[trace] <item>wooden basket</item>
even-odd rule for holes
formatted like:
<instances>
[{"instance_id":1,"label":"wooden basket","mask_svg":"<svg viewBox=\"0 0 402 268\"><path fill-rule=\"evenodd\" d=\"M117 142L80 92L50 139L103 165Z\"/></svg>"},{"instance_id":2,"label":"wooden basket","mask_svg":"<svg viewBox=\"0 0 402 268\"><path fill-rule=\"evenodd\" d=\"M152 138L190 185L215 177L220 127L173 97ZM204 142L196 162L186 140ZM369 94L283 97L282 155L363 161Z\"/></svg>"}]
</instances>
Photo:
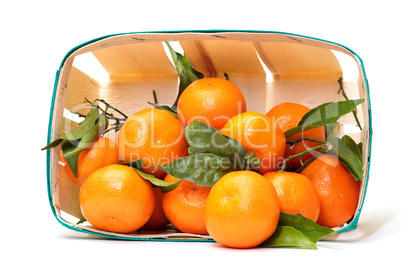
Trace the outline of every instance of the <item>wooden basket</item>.
<instances>
[{"instance_id":1,"label":"wooden basket","mask_svg":"<svg viewBox=\"0 0 402 268\"><path fill-rule=\"evenodd\" d=\"M357 142L363 142L363 180L361 186L359 205L351 222L333 229L342 232L356 228L360 213L362 208L368 181L372 133L369 90L362 61L353 51L339 44L313 38L288 33L252 31L187 31L185 32L155 32L119 34L102 37L80 45L68 52L57 71L50 114L48 140L50 142L78 124L71 116L70 112L82 111L82 103L85 97L89 99L102 98L125 113L129 115L149 106L148 101L153 102L152 90L156 91L160 104L173 104L178 92L178 75L163 42L168 41L176 48L183 50L194 68L208 77L224 77L224 72L242 90L249 110L265 113L276 104L283 102L298 102L311 108L326 102L345 100L339 92L338 78L344 76L344 89L350 99L364 98L365 102L358 106L358 117L363 126L363 131L355 131L355 120L351 114L341 117L337 129L338 137L348 133ZM78 198L79 189L60 168L59 158L60 150L59 146L47 151L47 163L48 191L51 207L58 221L66 227L83 232L117 238L135 240L161 240L210 241L210 237L166 231L166 232L123 234L111 233L98 230L87 224L75 224L82 216L80 210Z\"/></svg>"}]
</instances>

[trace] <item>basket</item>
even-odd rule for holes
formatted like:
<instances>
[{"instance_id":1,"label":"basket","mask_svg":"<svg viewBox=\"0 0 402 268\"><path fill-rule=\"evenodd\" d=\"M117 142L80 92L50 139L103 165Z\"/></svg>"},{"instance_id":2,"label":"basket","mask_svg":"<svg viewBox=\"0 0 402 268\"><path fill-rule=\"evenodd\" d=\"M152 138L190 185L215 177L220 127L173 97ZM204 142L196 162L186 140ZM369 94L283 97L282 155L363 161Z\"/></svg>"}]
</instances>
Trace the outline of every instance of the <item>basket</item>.
<instances>
[{"instance_id":1,"label":"basket","mask_svg":"<svg viewBox=\"0 0 402 268\"><path fill-rule=\"evenodd\" d=\"M352 219L344 225L334 228L338 233L356 228L363 205L368 183L372 132L369 89L362 60L350 49L339 44L309 37L287 33L264 31L232 31L213 30L205 31L140 32L110 35L98 38L79 45L68 52L62 61L56 75L50 112L48 135L48 143L79 124L72 118L72 112L86 112L82 105L84 98L92 99L102 98L127 114L132 114L144 108L150 107L148 103L153 101L152 89L156 91L159 103L172 104L176 98L179 84L177 73L165 44L166 40L175 48L183 51L195 69L208 77L222 77L226 74L242 91L248 104L255 111L265 113L276 104L283 102L295 102L303 104L311 108L326 102L345 100L339 92L338 77L344 77L343 87L346 94L350 99L364 98L365 100L357 109L358 118L362 124L363 130L356 131L356 120L351 114L341 117L335 131L339 136L346 134L350 136L357 142L362 142L363 168L363 176L358 207ZM56 218L63 226L81 232L120 239L137 240L179 241L213 241L209 236L180 233L170 229L160 232L121 234L100 231L85 223L76 224L81 217L78 197L79 187L72 183L59 164L60 148L56 147L47 151L47 176L48 194L51 208Z\"/></svg>"}]
</instances>

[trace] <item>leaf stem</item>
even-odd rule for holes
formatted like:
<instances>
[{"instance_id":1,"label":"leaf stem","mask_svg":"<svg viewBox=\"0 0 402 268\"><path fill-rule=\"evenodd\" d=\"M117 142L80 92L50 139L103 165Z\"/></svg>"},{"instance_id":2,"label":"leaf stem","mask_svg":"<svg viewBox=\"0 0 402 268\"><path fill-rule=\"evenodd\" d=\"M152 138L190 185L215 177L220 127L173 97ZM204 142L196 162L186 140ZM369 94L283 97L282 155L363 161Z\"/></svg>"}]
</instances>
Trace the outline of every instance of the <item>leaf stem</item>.
<instances>
[{"instance_id":1,"label":"leaf stem","mask_svg":"<svg viewBox=\"0 0 402 268\"><path fill-rule=\"evenodd\" d=\"M125 120L129 117L122 112L116 108L109 104L109 103L102 99L95 99L93 103L86 98L85 97L85 101L95 106L100 110L110 117L109 119L117 119L112 113L108 113L106 112L108 108L109 108L117 112L124 117L124 121ZM95 104L96 101L98 101L106 105L106 107L107 108L103 109L98 105ZM121 118L120 120L122 120Z\"/></svg>"},{"instance_id":2,"label":"leaf stem","mask_svg":"<svg viewBox=\"0 0 402 268\"><path fill-rule=\"evenodd\" d=\"M112 126L112 127L105 129L100 135L104 135L113 129L116 133L121 128L128 116L116 108L109 104L109 103L102 99L96 99L92 102L85 98L85 101L84 101L97 108L106 115L109 120L112 119L116 121ZM125 118L119 118L112 114L114 113L107 112L107 109L111 109L117 112ZM106 106L104 110L100 105L96 104L95 105L96 101L103 103Z\"/></svg>"},{"instance_id":3,"label":"leaf stem","mask_svg":"<svg viewBox=\"0 0 402 268\"><path fill-rule=\"evenodd\" d=\"M306 167L321 155L327 152L329 149L328 144L327 146L323 146L323 148L315 154L296 170L295 173L299 173L303 171Z\"/></svg>"},{"instance_id":4,"label":"leaf stem","mask_svg":"<svg viewBox=\"0 0 402 268\"><path fill-rule=\"evenodd\" d=\"M343 93L342 94L346 100L350 100L349 99L346 94L343 88L343 78L341 77L339 77L338 82L340 87L338 91L338 95L339 93ZM357 109L354 109L352 112L356 122L360 130L362 131L362 128L359 120L357 116Z\"/></svg>"},{"instance_id":5,"label":"leaf stem","mask_svg":"<svg viewBox=\"0 0 402 268\"><path fill-rule=\"evenodd\" d=\"M294 155L289 156L288 158L284 159L283 164L280 171L283 173L286 167L287 162L295 158L300 157L312 151L319 149L327 148L327 143L323 143L323 144L313 147L309 148L302 152Z\"/></svg>"},{"instance_id":6,"label":"leaf stem","mask_svg":"<svg viewBox=\"0 0 402 268\"><path fill-rule=\"evenodd\" d=\"M301 141L306 140L313 142L326 143L326 141L321 140L312 138L304 137L301 138L297 140L287 140L286 143L295 143L293 142L297 143Z\"/></svg>"},{"instance_id":7,"label":"leaf stem","mask_svg":"<svg viewBox=\"0 0 402 268\"><path fill-rule=\"evenodd\" d=\"M313 142L323 143L322 144L326 143L326 141L321 140L312 138L304 137L301 138L296 140L287 140L286 143L290 144L290 146L291 148L295 146L298 142L306 140Z\"/></svg>"},{"instance_id":8,"label":"leaf stem","mask_svg":"<svg viewBox=\"0 0 402 268\"><path fill-rule=\"evenodd\" d=\"M157 96L155 90L153 89L152 91L153 95L154 103L157 104L158 104Z\"/></svg>"}]
</instances>

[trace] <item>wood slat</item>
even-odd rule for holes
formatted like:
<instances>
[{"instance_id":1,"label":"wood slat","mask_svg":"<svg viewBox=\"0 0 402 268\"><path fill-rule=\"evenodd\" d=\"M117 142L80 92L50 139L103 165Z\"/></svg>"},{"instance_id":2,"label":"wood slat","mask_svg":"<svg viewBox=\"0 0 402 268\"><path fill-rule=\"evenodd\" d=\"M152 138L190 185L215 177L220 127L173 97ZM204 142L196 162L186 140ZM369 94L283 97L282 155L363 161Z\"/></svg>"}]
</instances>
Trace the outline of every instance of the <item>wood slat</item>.
<instances>
[{"instance_id":1,"label":"wood slat","mask_svg":"<svg viewBox=\"0 0 402 268\"><path fill-rule=\"evenodd\" d=\"M261 59L266 65L273 75L275 81L336 81L342 74L342 68L334 55L329 49L295 43L285 42L255 42L255 47Z\"/></svg>"},{"instance_id":2,"label":"wood slat","mask_svg":"<svg viewBox=\"0 0 402 268\"><path fill-rule=\"evenodd\" d=\"M176 99L178 92L178 81L172 82L148 82L150 83L142 82L135 83L121 82L114 82L102 83L100 91L100 96L108 101L112 105L129 116L142 109L151 107L147 102L154 102L152 90L155 90L157 98L159 104L164 105L173 105Z\"/></svg>"},{"instance_id":3,"label":"wood slat","mask_svg":"<svg viewBox=\"0 0 402 268\"><path fill-rule=\"evenodd\" d=\"M163 43L158 42L156 43L138 43L107 47L102 49L96 50L92 52L108 73L109 73L111 82L134 82L177 81L178 78L177 73L174 67L167 56L162 44Z\"/></svg>"},{"instance_id":4,"label":"wood slat","mask_svg":"<svg viewBox=\"0 0 402 268\"><path fill-rule=\"evenodd\" d=\"M58 205L61 210L79 219L83 216L80 209L79 198L79 193L80 187L73 183L66 171L64 166L60 162L59 165L58 188L59 188L57 196L58 200ZM61 157L61 152L60 155Z\"/></svg>"},{"instance_id":5,"label":"wood slat","mask_svg":"<svg viewBox=\"0 0 402 268\"><path fill-rule=\"evenodd\" d=\"M85 97L92 101L93 100L99 97L99 90L100 86L99 82L78 69L72 66L67 84L67 95L66 93L64 108L71 110L77 110L77 105L82 104L85 99Z\"/></svg>"},{"instance_id":6,"label":"wood slat","mask_svg":"<svg viewBox=\"0 0 402 268\"><path fill-rule=\"evenodd\" d=\"M224 73L233 74L256 74L265 75L265 72L258 58L258 56L254 48L252 43L228 40L196 40L192 41L184 41L180 42L184 52L195 69L211 77Z\"/></svg>"}]
</instances>

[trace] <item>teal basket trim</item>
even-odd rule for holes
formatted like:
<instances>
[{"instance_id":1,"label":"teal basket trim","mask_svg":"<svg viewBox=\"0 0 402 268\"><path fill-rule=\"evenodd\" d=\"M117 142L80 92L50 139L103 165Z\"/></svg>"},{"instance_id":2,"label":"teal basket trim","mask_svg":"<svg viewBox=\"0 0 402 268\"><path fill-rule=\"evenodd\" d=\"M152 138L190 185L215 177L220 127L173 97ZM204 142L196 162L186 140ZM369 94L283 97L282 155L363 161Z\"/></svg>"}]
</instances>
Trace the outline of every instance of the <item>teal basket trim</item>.
<instances>
[{"instance_id":1,"label":"teal basket trim","mask_svg":"<svg viewBox=\"0 0 402 268\"><path fill-rule=\"evenodd\" d=\"M337 230L337 233L349 231L356 228L365 200L369 178L369 174L371 162L372 136L373 135L372 122L371 101L369 91L369 86L364 65L362 60L354 51L347 47L338 43L321 39L298 34L276 31L246 30L175 30L173 31L157 31L135 32L131 32L107 35L90 40L79 45L67 52L60 65L56 73L55 81L53 89L48 128L47 144L51 143L52 124L54 108L54 104L60 72L66 60L72 53L81 48L92 43L108 38L116 36L138 34L165 34L188 33L254 33L276 34L287 35L295 37L299 37L327 43L341 47L347 50L356 57L362 69L365 83L365 89L367 93L369 124L369 144L368 163L365 188L362 199L362 204L360 209L353 220L345 227ZM74 227L72 224L66 222L59 218L52 204L52 199L53 195L52 190L52 175L51 177L52 168L50 165L50 150L47 150L47 161L46 165L47 173L47 189L49 202L53 213L59 223L68 228L73 230L85 233L114 239L144 241L178 241L182 242L186 241L193 242L211 242L214 240L204 239L182 239L150 238L124 237L102 234Z\"/></svg>"},{"instance_id":2,"label":"teal basket trim","mask_svg":"<svg viewBox=\"0 0 402 268\"><path fill-rule=\"evenodd\" d=\"M72 230L81 232L86 234L104 237L106 238L123 240L134 241L149 241L170 242L215 242L215 241L211 239L199 238L193 238L189 239L181 238L152 238L130 237L126 237L118 236L117 232L116 235L112 235L101 233L95 232L88 230L83 229L74 227L74 226L60 218L54 213L58 221L65 227Z\"/></svg>"}]
</instances>

